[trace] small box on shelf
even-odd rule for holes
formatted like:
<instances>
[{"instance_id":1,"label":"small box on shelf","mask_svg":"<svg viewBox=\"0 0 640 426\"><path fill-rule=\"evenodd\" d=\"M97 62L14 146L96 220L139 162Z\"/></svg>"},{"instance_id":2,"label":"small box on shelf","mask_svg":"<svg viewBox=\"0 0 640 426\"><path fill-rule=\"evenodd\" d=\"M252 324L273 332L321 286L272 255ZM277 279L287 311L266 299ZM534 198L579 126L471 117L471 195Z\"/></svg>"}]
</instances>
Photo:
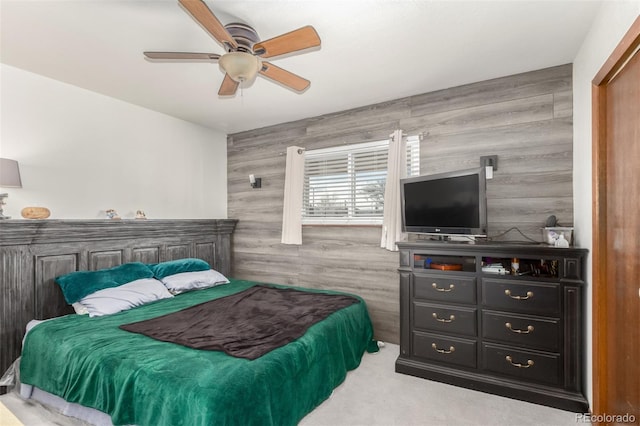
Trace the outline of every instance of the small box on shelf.
<instances>
[{"instance_id":1,"label":"small box on shelf","mask_svg":"<svg viewBox=\"0 0 640 426\"><path fill-rule=\"evenodd\" d=\"M544 243L554 246L556 245L556 241L563 235L565 240L570 244L568 245L573 245L573 227L546 227L542 229L542 234Z\"/></svg>"}]
</instances>

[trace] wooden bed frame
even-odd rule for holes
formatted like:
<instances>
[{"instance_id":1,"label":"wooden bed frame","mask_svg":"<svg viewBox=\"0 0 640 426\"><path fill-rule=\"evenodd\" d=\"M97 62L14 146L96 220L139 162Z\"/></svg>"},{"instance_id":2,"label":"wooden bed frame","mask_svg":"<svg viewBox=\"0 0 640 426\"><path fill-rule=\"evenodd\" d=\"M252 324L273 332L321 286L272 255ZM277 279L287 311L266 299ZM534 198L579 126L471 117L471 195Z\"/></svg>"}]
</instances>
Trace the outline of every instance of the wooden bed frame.
<instances>
[{"instance_id":1,"label":"wooden bed frame","mask_svg":"<svg viewBox=\"0 0 640 426\"><path fill-rule=\"evenodd\" d=\"M74 312L66 302L54 278L73 271L104 269L130 262L155 263L182 258L193 257L205 260L215 269L228 276L231 271L231 236L238 220L231 219L195 220L12 220L0 221L0 318L0 376L20 354L26 324L33 319L46 319ZM7 392L4 387L0 387L0 394Z\"/></svg>"}]
</instances>

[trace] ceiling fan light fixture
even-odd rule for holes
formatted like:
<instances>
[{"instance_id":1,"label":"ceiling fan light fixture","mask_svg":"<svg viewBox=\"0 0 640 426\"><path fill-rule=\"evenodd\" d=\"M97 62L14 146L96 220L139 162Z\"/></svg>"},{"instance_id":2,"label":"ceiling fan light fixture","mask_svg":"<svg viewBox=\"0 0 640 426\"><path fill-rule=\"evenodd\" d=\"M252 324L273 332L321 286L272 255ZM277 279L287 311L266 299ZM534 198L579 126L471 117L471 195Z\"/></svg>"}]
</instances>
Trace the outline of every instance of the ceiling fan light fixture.
<instances>
[{"instance_id":1,"label":"ceiling fan light fixture","mask_svg":"<svg viewBox=\"0 0 640 426\"><path fill-rule=\"evenodd\" d=\"M301 53L307 49L321 46L321 41L315 29L309 25L269 39L261 41L255 29L244 23L234 22L224 25L220 21L205 3L205 0L178 0L182 6L228 53L221 56L214 53L180 52L143 52L147 59L202 61L218 61L220 68L225 74L217 94L222 97L234 95L239 87L247 87L251 85L258 74L270 80L299 93L304 92L310 85L310 81L272 64L266 59L292 53Z\"/></svg>"},{"instance_id":2,"label":"ceiling fan light fixture","mask_svg":"<svg viewBox=\"0 0 640 426\"><path fill-rule=\"evenodd\" d=\"M239 83L253 80L258 73L261 67L261 62L258 57L246 52L231 52L222 56L218 61L220 67L230 78Z\"/></svg>"}]
</instances>

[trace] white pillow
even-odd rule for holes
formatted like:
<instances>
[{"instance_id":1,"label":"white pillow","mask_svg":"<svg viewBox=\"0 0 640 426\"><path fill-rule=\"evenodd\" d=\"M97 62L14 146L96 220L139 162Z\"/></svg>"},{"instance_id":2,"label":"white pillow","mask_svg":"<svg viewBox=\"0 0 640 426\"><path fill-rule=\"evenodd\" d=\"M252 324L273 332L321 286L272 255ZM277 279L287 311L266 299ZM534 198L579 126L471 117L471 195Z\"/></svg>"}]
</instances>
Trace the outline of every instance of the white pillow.
<instances>
[{"instance_id":1,"label":"white pillow","mask_svg":"<svg viewBox=\"0 0 640 426\"><path fill-rule=\"evenodd\" d=\"M228 283L230 282L226 277L216 270L210 269L210 270L191 272L185 272L167 276L161 279L162 282L171 293L175 295L191 290L202 289Z\"/></svg>"},{"instance_id":2,"label":"white pillow","mask_svg":"<svg viewBox=\"0 0 640 426\"><path fill-rule=\"evenodd\" d=\"M73 308L77 315L84 315L89 314L89 312L87 308L85 306L78 302L74 302L72 305Z\"/></svg>"},{"instance_id":3,"label":"white pillow","mask_svg":"<svg viewBox=\"0 0 640 426\"><path fill-rule=\"evenodd\" d=\"M109 315L151 302L162 299L173 297L161 282L152 278L142 278L116 287L99 290L79 300L79 303L87 309L90 317Z\"/></svg>"}]
</instances>

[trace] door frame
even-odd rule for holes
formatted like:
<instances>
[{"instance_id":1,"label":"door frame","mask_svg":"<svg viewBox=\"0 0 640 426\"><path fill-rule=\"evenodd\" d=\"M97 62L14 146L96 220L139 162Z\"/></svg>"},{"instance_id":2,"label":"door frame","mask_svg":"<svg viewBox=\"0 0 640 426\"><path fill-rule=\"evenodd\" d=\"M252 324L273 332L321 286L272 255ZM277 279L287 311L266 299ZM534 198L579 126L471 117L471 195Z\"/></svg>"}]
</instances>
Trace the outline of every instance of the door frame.
<instances>
[{"instance_id":1,"label":"door frame","mask_svg":"<svg viewBox=\"0 0 640 426\"><path fill-rule=\"evenodd\" d=\"M607 87L609 83L640 46L640 15L634 22L592 81L592 228L592 278L593 282L592 299L592 334L593 344L592 348L593 364L592 368L593 386L593 397L592 412L595 414L607 412L607 376L609 362L606 349L609 342L605 327L599 325L607 323L609 316L607 298L610 297L606 282L607 238L608 222L606 213L607 201L606 193L607 173L607 147L608 141L606 135L607 126L606 117L607 107L606 103Z\"/></svg>"}]
</instances>

